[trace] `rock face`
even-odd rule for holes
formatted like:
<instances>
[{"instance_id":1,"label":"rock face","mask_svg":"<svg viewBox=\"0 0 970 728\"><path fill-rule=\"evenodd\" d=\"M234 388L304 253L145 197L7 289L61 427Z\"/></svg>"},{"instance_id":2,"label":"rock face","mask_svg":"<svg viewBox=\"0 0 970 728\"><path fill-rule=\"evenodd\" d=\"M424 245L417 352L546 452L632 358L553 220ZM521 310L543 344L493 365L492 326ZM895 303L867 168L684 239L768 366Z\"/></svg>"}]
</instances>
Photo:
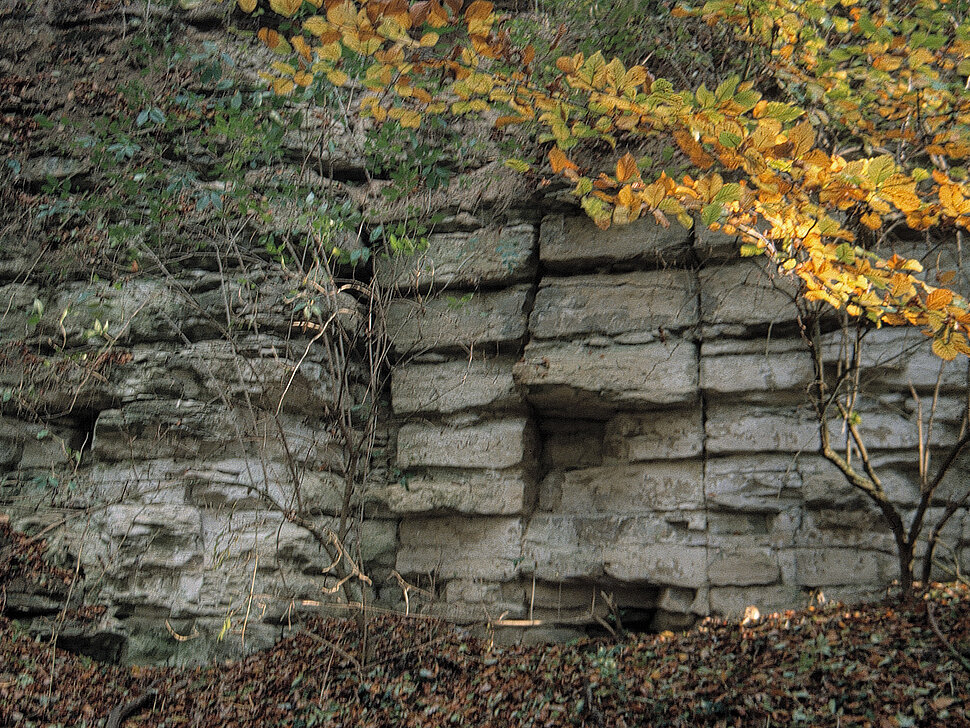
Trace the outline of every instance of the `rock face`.
<instances>
[{"instance_id":1,"label":"rock face","mask_svg":"<svg viewBox=\"0 0 970 728\"><path fill-rule=\"evenodd\" d=\"M529 197L526 178L504 170L486 133L463 129L485 146L476 164L418 200L385 198L391 180L374 178L363 165L365 125L309 112L283 137L280 163L247 171L254 198L284 186L295 203L270 220L254 213L232 233L231 249L184 203L173 258L111 259L112 281L74 260L59 277L50 256L66 254L35 241L22 204L52 180L76 178L82 190L93 184L89 162L30 146L17 173L12 155L0 202L9 206L0 241L0 508L19 531L44 531L79 583L44 594L9 584L4 600L22 615L56 615L68 596L109 605L99 629L107 653L133 661L197 660L228 654L244 632L247 648L274 641L302 611L345 615L351 600L406 611L435 611L464 623L530 618L538 637L569 638L610 617L611 602L629 628L676 629L708 614L735 615L753 603L763 612L801 604L818 593L852 599L881 594L895 575L894 543L879 515L818 453L819 430L805 396L814 379L813 363L797 332L791 282L737 255L737 240L705 230L665 229L647 220L605 231L559 202ZM862 362L870 394L857 403L858 424L892 499L910 521L918 503L916 412L940 389L930 441L933 463L959 435L966 401L967 359L940 368L918 332L883 329L869 332ZM40 35L12 31L18 59L32 48L82 40L91 45L71 57L98 58L98 64L19 63L7 86L54 92L21 119L32 130L41 109L51 119L81 112L75 97L91 85L70 72L113 62L106 44L126 37L134 9L120 6L93 32L79 32L63 14ZM259 236L309 251L307 209L325 193L362 228L324 233L367 270L333 264L352 281L337 287L329 270L302 276L289 252L283 266ZM363 241L420 210L443 220L411 257L364 256ZM970 515L961 509L942 534L951 558L970 570ZM202 186L220 175L210 154L164 160ZM961 460L931 506L930 523L950 496L962 497L967 467ZM846 344L835 332L821 342L830 362ZM240 69L264 57L232 45ZM131 75L129 54L115 55L117 79ZM833 419L830 434L844 444L846 423ZM366 292L370 284L388 295L386 309ZM211 31L219 15L190 14ZM185 33L189 45L208 39L199 28ZM386 323L387 347L374 346Z\"/></svg>"},{"instance_id":2,"label":"rock face","mask_svg":"<svg viewBox=\"0 0 970 728\"><path fill-rule=\"evenodd\" d=\"M581 217L552 214L541 219L533 251L518 258L540 260L541 272L529 294L511 269L502 294L493 276L480 304L469 301L465 348L459 355L449 321L425 329L405 325L399 350L433 356L400 363L395 372L391 400L400 425L396 463L403 479L389 488L389 508L402 515L397 570L407 580L436 585L440 613L467 622L499 617L533 618L557 630L574 629L605 615L600 592L610 594L629 622L658 629L682 627L703 614L735 615L753 603L763 612L806 603L817 592L850 599L879 595L896 575L893 540L877 511L818 455L819 429L805 395L814 378L811 358L795 327L794 291L789 282L736 255L736 241L704 231L694 234L644 223L603 232ZM886 478L886 489L904 512L916 505L914 391L927 398L938 382L939 368L914 331L872 331L864 364L873 398L858 402L859 428ZM965 390L966 362L955 362L943 371L933 445L953 443L963 410L948 393ZM454 253L442 253L450 301L473 290L452 274ZM949 543L963 564L970 555L964 526L951 524ZM828 359L836 355L840 344L833 333L824 343ZM828 427L836 443L845 439L841 420ZM519 294L524 304L491 305ZM445 310L422 297L422 311ZM529 321L524 336L515 327L525 313ZM421 263L426 273L436 267L426 257ZM501 310L502 326L490 323ZM949 478L961 479L962 465Z\"/></svg>"}]
</instances>

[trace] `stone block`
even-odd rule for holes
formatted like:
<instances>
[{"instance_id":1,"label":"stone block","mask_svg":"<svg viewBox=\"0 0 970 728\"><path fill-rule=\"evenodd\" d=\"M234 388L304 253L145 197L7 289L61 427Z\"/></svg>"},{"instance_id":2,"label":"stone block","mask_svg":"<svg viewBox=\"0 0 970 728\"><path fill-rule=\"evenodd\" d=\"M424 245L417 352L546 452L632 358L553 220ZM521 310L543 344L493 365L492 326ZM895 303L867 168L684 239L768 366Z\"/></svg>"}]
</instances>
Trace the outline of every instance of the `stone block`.
<instances>
[{"instance_id":1,"label":"stone block","mask_svg":"<svg viewBox=\"0 0 970 728\"><path fill-rule=\"evenodd\" d=\"M604 437L604 449L606 458L629 462L695 457L702 454L704 437L701 408L696 407L687 409L674 409L648 414L621 413L607 422Z\"/></svg>"},{"instance_id":2,"label":"stone block","mask_svg":"<svg viewBox=\"0 0 970 728\"><path fill-rule=\"evenodd\" d=\"M755 606L763 616L789 609L794 609L806 606L808 596L796 585L780 585L746 587L730 586L712 588L709 592L710 613L733 619L740 619L748 606Z\"/></svg>"},{"instance_id":3,"label":"stone block","mask_svg":"<svg viewBox=\"0 0 970 728\"><path fill-rule=\"evenodd\" d=\"M536 264L535 247L536 230L532 224L523 223L479 229L473 232L436 233L429 236L427 247L412 254L377 258L375 264L380 280L404 290L428 290L432 288L475 288L484 285L519 283L530 280L534 276Z\"/></svg>"},{"instance_id":4,"label":"stone block","mask_svg":"<svg viewBox=\"0 0 970 728\"><path fill-rule=\"evenodd\" d=\"M795 577L797 585L808 587L820 587L852 585L876 585L885 583L896 576L894 558L886 553L856 548L800 548L795 551L796 563Z\"/></svg>"},{"instance_id":5,"label":"stone block","mask_svg":"<svg viewBox=\"0 0 970 728\"><path fill-rule=\"evenodd\" d=\"M763 341L716 341L702 344L700 358L700 385L705 392L713 394L731 394L734 401L739 393L747 399L769 399L777 402L778 392L791 392L804 402L807 387L814 381L814 371L811 356L798 341L767 342Z\"/></svg>"},{"instance_id":6,"label":"stone block","mask_svg":"<svg viewBox=\"0 0 970 728\"><path fill-rule=\"evenodd\" d=\"M506 470L493 470L475 471L452 469L432 469L388 486L384 496L388 506L393 513L408 514L440 512L454 512L466 514L493 515L511 515L525 512L531 507L535 487L533 474L524 468L513 468Z\"/></svg>"},{"instance_id":7,"label":"stone block","mask_svg":"<svg viewBox=\"0 0 970 728\"><path fill-rule=\"evenodd\" d=\"M515 380L527 388L528 399L544 412L569 416L582 411L586 416L607 415L619 409L693 402L697 395L697 355L694 343L669 338L667 343L601 347L578 343L531 343L526 346L524 358L514 369Z\"/></svg>"},{"instance_id":8,"label":"stone block","mask_svg":"<svg viewBox=\"0 0 970 728\"><path fill-rule=\"evenodd\" d=\"M521 559L522 521L517 518L480 518L447 517L443 518L404 518L400 524L397 569L403 575L434 575L439 579L476 579L507 581L516 574Z\"/></svg>"},{"instance_id":9,"label":"stone block","mask_svg":"<svg viewBox=\"0 0 970 728\"><path fill-rule=\"evenodd\" d=\"M817 452L821 446L814 412L806 408L786 406L774 408L760 406L741 406L724 403L712 402L707 409L706 429L707 439L707 453L720 454L747 452Z\"/></svg>"},{"instance_id":10,"label":"stone block","mask_svg":"<svg viewBox=\"0 0 970 728\"><path fill-rule=\"evenodd\" d=\"M702 462L690 460L629 465L612 465L550 473L540 486L540 508L558 513L592 514L601 513L626 514L652 513L658 511L702 508L704 501Z\"/></svg>"},{"instance_id":11,"label":"stone block","mask_svg":"<svg viewBox=\"0 0 970 728\"><path fill-rule=\"evenodd\" d=\"M516 619L526 617L528 606L523 587L518 583L506 584L465 579L456 579L448 582L444 590L444 605L436 605L435 612L449 619L461 622L481 621L502 618Z\"/></svg>"},{"instance_id":12,"label":"stone block","mask_svg":"<svg viewBox=\"0 0 970 728\"><path fill-rule=\"evenodd\" d=\"M134 458L205 457L217 451L241 447L237 430L238 418L218 404L193 401L146 400L131 403L119 409L104 410L99 415L95 424L92 451L99 459L110 461Z\"/></svg>"},{"instance_id":13,"label":"stone block","mask_svg":"<svg viewBox=\"0 0 970 728\"><path fill-rule=\"evenodd\" d=\"M759 548L738 548L712 550L709 554L708 575L711 586L737 586L770 585L779 581L780 571L777 559L771 549Z\"/></svg>"},{"instance_id":14,"label":"stone block","mask_svg":"<svg viewBox=\"0 0 970 728\"><path fill-rule=\"evenodd\" d=\"M714 263L737 260L740 256L740 247L741 241L738 235L728 235L721 231L714 231L701 223L699 217L695 215L693 231L694 236L693 247L698 260L704 264L710 265Z\"/></svg>"},{"instance_id":15,"label":"stone block","mask_svg":"<svg viewBox=\"0 0 970 728\"><path fill-rule=\"evenodd\" d=\"M861 351L860 365L878 391L908 392L911 384L918 390L931 390L936 387L938 376L942 391L965 388L968 367L970 362L966 357L959 357L945 364L933 354L925 336L917 329L910 327L886 327L867 332ZM836 331L823 337L823 356L828 363L836 361L842 346L842 332Z\"/></svg>"},{"instance_id":16,"label":"stone block","mask_svg":"<svg viewBox=\"0 0 970 728\"><path fill-rule=\"evenodd\" d=\"M801 500L802 480L795 457L782 455L752 454L719 458L710 458L705 461L705 490L707 502L714 506L752 512L776 512L790 507Z\"/></svg>"},{"instance_id":17,"label":"stone block","mask_svg":"<svg viewBox=\"0 0 970 728\"><path fill-rule=\"evenodd\" d=\"M408 364L393 369L391 387L392 406L396 414L435 413L448 414L468 409L498 411L522 408L523 400L517 389L512 376L513 360L506 358L492 359L467 359L431 364Z\"/></svg>"},{"instance_id":18,"label":"stone block","mask_svg":"<svg viewBox=\"0 0 970 728\"><path fill-rule=\"evenodd\" d=\"M202 521L200 511L190 506L166 504L120 504L109 506L105 512L105 525L104 532L110 541L115 554L116 568L133 567L150 570L175 570L201 567L203 559L202 546Z\"/></svg>"},{"instance_id":19,"label":"stone block","mask_svg":"<svg viewBox=\"0 0 970 728\"><path fill-rule=\"evenodd\" d=\"M540 259L549 271L568 272L616 267L663 267L685 263L689 259L691 235L690 231L676 224L665 229L651 219L644 219L628 225L615 226L606 231L601 230L586 216L565 216L556 214L544 217L540 230Z\"/></svg>"},{"instance_id":20,"label":"stone block","mask_svg":"<svg viewBox=\"0 0 970 728\"><path fill-rule=\"evenodd\" d=\"M701 588L706 580L706 549L702 532L691 536L657 516L609 516L593 517L538 514L530 520L525 536L523 551L523 564L534 568L538 578L548 581L610 577L621 581L694 588Z\"/></svg>"},{"instance_id":21,"label":"stone block","mask_svg":"<svg viewBox=\"0 0 970 728\"><path fill-rule=\"evenodd\" d=\"M788 279L778 275L772 276L753 261L742 261L737 263L721 265L702 269L699 273L699 282L701 293L701 317L705 339L715 335L740 336L756 331L764 331L770 326L794 321L796 313L793 301L797 287Z\"/></svg>"},{"instance_id":22,"label":"stone block","mask_svg":"<svg viewBox=\"0 0 970 728\"><path fill-rule=\"evenodd\" d=\"M401 468L426 467L438 467L500 469L517 466L531 456L534 448L534 434L531 420L521 417L483 421L463 426L436 425L413 423L402 426L398 434L397 465Z\"/></svg>"},{"instance_id":23,"label":"stone block","mask_svg":"<svg viewBox=\"0 0 970 728\"><path fill-rule=\"evenodd\" d=\"M510 344L521 340L526 335L527 325L525 310L529 297L529 286L519 286L495 292L483 292L460 295L443 294L420 302L396 299L388 308L386 317L388 333L398 354L413 354L437 350L470 349L477 346Z\"/></svg>"},{"instance_id":24,"label":"stone block","mask_svg":"<svg viewBox=\"0 0 970 728\"><path fill-rule=\"evenodd\" d=\"M38 298L40 292L37 286L19 283L12 283L0 287L0 340L8 341L22 339L28 335L27 321L33 307L34 300Z\"/></svg>"},{"instance_id":25,"label":"stone block","mask_svg":"<svg viewBox=\"0 0 970 728\"><path fill-rule=\"evenodd\" d=\"M698 317L696 287L693 272L684 270L663 270L616 275L582 276L563 278L544 277L537 294L529 325L533 337L540 339L570 339L600 335L615 337L640 334L638 344L659 339L661 330L675 332L696 325Z\"/></svg>"}]
</instances>

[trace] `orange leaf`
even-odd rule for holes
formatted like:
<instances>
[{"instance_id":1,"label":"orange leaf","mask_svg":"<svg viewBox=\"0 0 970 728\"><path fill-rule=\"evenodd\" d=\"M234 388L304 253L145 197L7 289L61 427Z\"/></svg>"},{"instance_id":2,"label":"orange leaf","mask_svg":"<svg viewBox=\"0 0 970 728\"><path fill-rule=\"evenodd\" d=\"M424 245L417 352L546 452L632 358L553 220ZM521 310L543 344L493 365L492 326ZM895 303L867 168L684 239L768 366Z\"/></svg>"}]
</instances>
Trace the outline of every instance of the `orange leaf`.
<instances>
[{"instance_id":1,"label":"orange leaf","mask_svg":"<svg viewBox=\"0 0 970 728\"><path fill-rule=\"evenodd\" d=\"M578 168L565 154L557 145L549 151L549 159L554 173L558 174L566 170L576 171Z\"/></svg>"},{"instance_id":2,"label":"orange leaf","mask_svg":"<svg viewBox=\"0 0 970 728\"><path fill-rule=\"evenodd\" d=\"M637 174L638 170L636 161L630 153L627 153L618 160L616 167L616 177L619 182L625 182Z\"/></svg>"},{"instance_id":3,"label":"orange leaf","mask_svg":"<svg viewBox=\"0 0 970 728\"><path fill-rule=\"evenodd\" d=\"M281 38L280 34L276 31L268 28L261 28L257 34L258 39L271 49L275 49L279 45Z\"/></svg>"},{"instance_id":4,"label":"orange leaf","mask_svg":"<svg viewBox=\"0 0 970 728\"><path fill-rule=\"evenodd\" d=\"M465 13L466 22L470 22L476 20L485 20L492 12L494 7L492 3L484 0L475 0L468 8Z\"/></svg>"},{"instance_id":5,"label":"orange leaf","mask_svg":"<svg viewBox=\"0 0 970 728\"><path fill-rule=\"evenodd\" d=\"M952 302L954 294L950 290L941 288L931 292L927 298L926 307L931 310L942 310Z\"/></svg>"}]
</instances>

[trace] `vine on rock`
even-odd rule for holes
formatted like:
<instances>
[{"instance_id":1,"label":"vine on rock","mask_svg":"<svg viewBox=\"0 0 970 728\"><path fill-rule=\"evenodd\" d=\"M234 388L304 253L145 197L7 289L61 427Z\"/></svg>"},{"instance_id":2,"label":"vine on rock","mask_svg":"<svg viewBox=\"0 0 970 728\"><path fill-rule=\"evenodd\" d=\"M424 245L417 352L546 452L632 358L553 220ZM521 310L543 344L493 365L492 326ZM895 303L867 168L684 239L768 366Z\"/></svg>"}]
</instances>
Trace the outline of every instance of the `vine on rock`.
<instances>
[{"instance_id":1,"label":"vine on rock","mask_svg":"<svg viewBox=\"0 0 970 728\"><path fill-rule=\"evenodd\" d=\"M552 82L541 83L534 46L513 44L507 23L490 2L449 0L269 0L269 9L282 18L277 28L262 27L258 37L282 57L265 76L279 95L322 80L357 91L361 114L415 129L433 115L487 115L497 128L526 124L537 130L552 172L568 181L585 212L602 228L650 217L666 227L672 217L689 228L696 219L713 230L742 236L741 255L766 255L781 272L800 279L803 295L881 324L919 326L932 340L933 351L945 361L970 352L970 302L948 287L955 275L944 271L930 284L918 261L896 255L882 258L869 244L899 225L917 231L952 227L958 236L970 226L970 190L965 163L970 151L970 23L946 0L917 0L904 4L851 0L805 3L792 0L715 0L696 8L684 2L673 13L699 16L711 25L726 25L765 62L759 73L773 79L772 97L766 97L749 63L747 78L733 74L714 88L678 89L640 64L629 67L598 52L559 57ZM665 139L689 161L690 172L659 168L623 149ZM574 153L579 146L598 144L616 150L616 165L604 171L583 168ZM512 158L506 164L523 173L533 173L532 164ZM260 12L257 0L237 0L244 13Z\"/></svg>"}]
</instances>

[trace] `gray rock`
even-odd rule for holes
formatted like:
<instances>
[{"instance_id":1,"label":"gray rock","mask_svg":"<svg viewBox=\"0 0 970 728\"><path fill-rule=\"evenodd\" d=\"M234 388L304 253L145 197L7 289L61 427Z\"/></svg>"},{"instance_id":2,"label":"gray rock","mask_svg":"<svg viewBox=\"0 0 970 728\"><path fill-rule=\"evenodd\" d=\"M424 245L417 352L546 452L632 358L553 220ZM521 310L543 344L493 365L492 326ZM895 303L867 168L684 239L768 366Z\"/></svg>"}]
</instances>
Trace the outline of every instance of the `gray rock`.
<instances>
[{"instance_id":1,"label":"gray rock","mask_svg":"<svg viewBox=\"0 0 970 728\"><path fill-rule=\"evenodd\" d=\"M550 215L543 219L540 231L540 260L551 271L579 271L614 266L639 266L662 267L685 262L690 254L691 232L676 224L665 229L650 219L644 219L628 225L615 226L606 231L599 230L588 217L565 217L561 215Z\"/></svg>"},{"instance_id":2,"label":"gray rock","mask_svg":"<svg viewBox=\"0 0 970 728\"><path fill-rule=\"evenodd\" d=\"M678 461L629 465L613 465L549 474L540 486L540 508L558 513L569 513L590 515L598 513L629 514L652 513L665 510L697 509L703 506L704 499L702 469L701 463L694 461Z\"/></svg>"},{"instance_id":3,"label":"gray rock","mask_svg":"<svg viewBox=\"0 0 970 728\"><path fill-rule=\"evenodd\" d=\"M704 339L719 335L737 336L765 330L771 325L794 321L796 311L793 302L797 287L790 279L768 273L758 264L750 260L702 269L699 273L699 283L701 291L701 316Z\"/></svg>"},{"instance_id":4,"label":"gray rock","mask_svg":"<svg viewBox=\"0 0 970 728\"><path fill-rule=\"evenodd\" d=\"M657 340L663 331L675 332L697 324L697 306L696 285L693 274L689 271L665 270L609 276L580 276L565 278L543 278L530 319L530 331L536 339L571 338L599 334L609 336L636 333L649 333Z\"/></svg>"},{"instance_id":5,"label":"gray rock","mask_svg":"<svg viewBox=\"0 0 970 728\"><path fill-rule=\"evenodd\" d=\"M621 408L692 402L697 396L697 367L695 344L670 338L667 343L597 347L579 343L531 343L527 345L523 361L514 367L515 380L527 388L529 400L544 411L560 414L583 412L588 416L608 414Z\"/></svg>"},{"instance_id":6,"label":"gray rock","mask_svg":"<svg viewBox=\"0 0 970 728\"><path fill-rule=\"evenodd\" d=\"M431 469L427 474L402 477L399 481L388 486L384 494L388 506L394 513L411 514L438 512L455 512L465 514L492 515L513 515L527 512L534 499L534 475L528 470L520 467L506 470L485 470Z\"/></svg>"},{"instance_id":7,"label":"gray rock","mask_svg":"<svg viewBox=\"0 0 970 728\"><path fill-rule=\"evenodd\" d=\"M526 333L526 319L525 308L530 294L527 286L519 286L492 293L446 294L420 302L399 300L392 303L387 312L387 327L396 352L413 354L436 350L473 349L484 345L509 344L520 340Z\"/></svg>"},{"instance_id":8,"label":"gray rock","mask_svg":"<svg viewBox=\"0 0 970 728\"><path fill-rule=\"evenodd\" d=\"M399 533L400 545L396 569L403 575L433 575L440 579L456 578L507 581L516 574L521 557L522 522L517 518L481 518L448 517L444 518L406 518L402 520Z\"/></svg>"},{"instance_id":9,"label":"gray rock","mask_svg":"<svg viewBox=\"0 0 970 728\"><path fill-rule=\"evenodd\" d=\"M523 399L518 392L512 377L513 362L510 358L476 359L444 362L439 364L412 364L396 367L392 373L391 390L392 405L396 414L435 413L449 414L467 409L498 411L522 408Z\"/></svg>"},{"instance_id":10,"label":"gray rock","mask_svg":"<svg viewBox=\"0 0 970 728\"><path fill-rule=\"evenodd\" d=\"M525 223L479 229L473 232L434 233L428 237L428 247L412 254L378 258L375 263L377 276L385 283L407 291L447 288L475 288L482 285L509 284L531 280L535 273L535 227Z\"/></svg>"},{"instance_id":11,"label":"gray rock","mask_svg":"<svg viewBox=\"0 0 970 728\"><path fill-rule=\"evenodd\" d=\"M609 458L627 462L694 457L702 454L704 437L702 419L702 412L700 408L666 410L661 413L641 415L622 413L611 419L606 425L604 437L605 454Z\"/></svg>"},{"instance_id":12,"label":"gray rock","mask_svg":"<svg viewBox=\"0 0 970 728\"><path fill-rule=\"evenodd\" d=\"M520 465L532 454L534 445L533 427L527 418L518 417L507 419L486 421L466 426L411 424L403 425L398 436L397 465L401 468L424 467L442 467L496 469L508 468Z\"/></svg>"}]
</instances>

